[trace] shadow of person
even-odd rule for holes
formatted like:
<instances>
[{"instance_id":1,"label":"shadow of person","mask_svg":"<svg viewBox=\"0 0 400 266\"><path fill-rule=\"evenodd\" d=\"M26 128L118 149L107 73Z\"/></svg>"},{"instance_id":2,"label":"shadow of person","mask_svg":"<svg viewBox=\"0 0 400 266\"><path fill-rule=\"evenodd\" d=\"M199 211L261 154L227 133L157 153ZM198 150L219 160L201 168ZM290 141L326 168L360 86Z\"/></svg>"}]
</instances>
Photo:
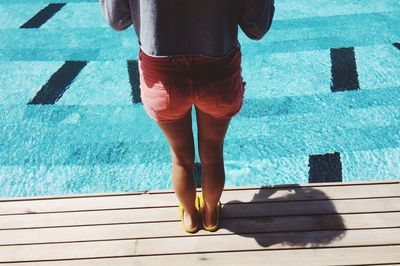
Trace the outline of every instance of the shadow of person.
<instances>
[{"instance_id":1,"label":"shadow of person","mask_svg":"<svg viewBox=\"0 0 400 266\"><path fill-rule=\"evenodd\" d=\"M304 247L309 246L313 247L322 246L338 240L344 237L346 228L341 217L337 212L334 205L329 198L323 191L310 187L302 187L298 185L280 185L271 187L262 187L253 197L250 201L246 201L231 200L225 203L222 208L220 227L244 237L253 238L261 247L268 247L274 245ZM245 200L249 192L245 190L234 190L227 193L225 199L241 198Z\"/></svg>"}]
</instances>

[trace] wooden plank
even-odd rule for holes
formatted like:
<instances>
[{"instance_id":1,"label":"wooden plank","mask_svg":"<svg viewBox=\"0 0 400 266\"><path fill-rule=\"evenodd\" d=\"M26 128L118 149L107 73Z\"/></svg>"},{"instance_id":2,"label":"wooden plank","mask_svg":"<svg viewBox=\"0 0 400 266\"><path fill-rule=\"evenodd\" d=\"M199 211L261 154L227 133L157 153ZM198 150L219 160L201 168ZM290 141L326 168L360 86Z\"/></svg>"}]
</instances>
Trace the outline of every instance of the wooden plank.
<instances>
[{"instance_id":1,"label":"wooden plank","mask_svg":"<svg viewBox=\"0 0 400 266\"><path fill-rule=\"evenodd\" d=\"M392 198L349 199L339 200L292 201L286 202L241 203L228 202L223 205L221 216L224 218L255 217L264 217L281 215L294 215L327 214L336 213L340 214L400 211L400 197ZM164 221L176 221L179 217L177 207L164 207L160 208L123 209L119 210L103 210L76 212L68 212L33 214L7 215L0 216L0 229L7 229L30 228L60 226L85 225L120 223L136 223Z\"/></svg>"},{"instance_id":2,"label":"wooden plank","mask_svg":"<svg viewBox=\"0 0 400 266\"><path fill-rule=\"evenodd\" d=\"M268 188L280 188L314 187L337 186L344 186L383 184L399 184L400 181L395 179L393 180L381 180L365 181L339 182L331 182L311 183L289 184L266 185L264 186L251 186L229 187L225 187L223 191L231 191L256 190ZM0 198L0 202L11 201L24 201L35 200L52 199L75 198L97 197L116 196L127 196L131 195L152 194L172 194L175 192L171 189L166 189L164 190L148 190L128 192L119 192L97 193L72 194L54 195L27 197ZM201 189L197 189L197 193L201 191Z\"/></svg>"},{"instance_id":3,"label":"wooden plank","mask_svg":"<svg viewBox=\"0 0 400 266\"><path fill-rule=\"evenodd\" d=\"M129 208L162 207L172 207L177 206L177 199L174 193L158 194L153 195L149 194L118 196L113 196L80 198L49 199L26 201L5 201L0 204L0 215L9 214L39 213L69 211L75 211ZM382 197L391 197L400 196L400 183L392 183L390 184L378 184L343 186L323 186L318 188L308 187L281 188L267 188L259 190L239 190L223 191L221 198L223 204L234 200L245 202L287 201L302 200L331 199L367 198Z\"/></svg>"},{"instance_id":4,"label":"wooden plank","mask_svg":"<svg viewBox=\"0 0 400 266\"><path fill-rule=\"evenodd\" d=\"M336 215L338 214L325 215L291 216L259 217L232 219L225 219L221 220L221 227L218 232L212 233L202 230L197 233L196 237L207 235L240 234L249 233L276 232L306 231L317 230L330 230L379 228L400 227L400 212L391 212L387 213L349 214ZM80 241L89 241L117 239L128 239L168 237L174 237L178 236L189 237L183 230L179 221L172 222L141 223L125 224L118 224L83 226L59 227L28 229L6 230L0 230L0 245L10 245L34 243L46 243Z\"/></svg>"},{"instance_id":5,"label":"wooden plank","mask_svg":"<svg viewBox=\"0 0 400 266\"><path fill-rule=\"evenodd\" d=\"M389 245L400 244L399 238L396 236L400 235L400 228L392 228L388 229L382 229L329 231L307 232L287 232L240 236L236 235L222 236L215 235L204 237L167 238L159 239L118 240L110 241L81 242L69 243L4 246L0 246L0 262L47 260L124 256L181 254L209 252L220 252L235 251L266 250L308 248L314 249L318 248L349 247L363 245L367 246L378 245Z\"/></svg>"},{"instance_id":6,"label":"wooden plank","mask_svg":"<svg viewBox=\"0 0 400 266\"><path fill-rule=\"evenodd\" d=\"M50 266L54 265L61 266L94 266L108 266L112 265L125 266L162 265L196 265L209 265L213 266L228 265L273 265L279 266L298 265L302 266L306 265L310 266L317 265L348 265L391 264L400 264L400 245L393 245L389 246L352 247L344 248L297 249L283 250L271 250L236 252L210 253L188 254L179 254L163 256L152 256L130 257L110 258L88 259L81 260L36 262L20 263L12 263L8 265L17 266Z\"/></svg>"},{"instance_id":7,"label":"wooden plank","mask_svg":"<svg viewBox=\"0 0 400 266\"><path fill-rule=\"evenodd\" d=\"M355 247L343 248L298 249L282 250L266 250L260 251L238 252L208 253L176 255L110 258L90 259L64 261L56 261L57 266L105 266L116 265L121 266L164 265L167 261L167 265L214 265L218 266L223 265L267 265L281 265L285 266L292 265L307 265L311 266L316 265L333 265L342 265L357 264L359 265L399 263L400 245L386 246ZM50 266L55 265L55 261L43 262L11 263L12 266Z\"/></svg>"}]
</instances>

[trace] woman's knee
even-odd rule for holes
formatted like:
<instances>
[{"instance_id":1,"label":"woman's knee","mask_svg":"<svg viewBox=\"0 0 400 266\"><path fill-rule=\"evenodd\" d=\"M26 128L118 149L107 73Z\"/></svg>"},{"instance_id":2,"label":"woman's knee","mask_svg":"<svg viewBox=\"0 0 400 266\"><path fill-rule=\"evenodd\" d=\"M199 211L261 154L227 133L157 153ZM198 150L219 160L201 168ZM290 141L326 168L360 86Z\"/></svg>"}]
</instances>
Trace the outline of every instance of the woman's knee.
<instances>
[{"instance_id":1,"label":"woman's knee","mask_svg":"<svg viewBox=\"0 0 400 266\"><path fill-rule=\"evenodd\" d=\"M202 164L215 164L221 162L223 159L223 139L218 142L208 141L204 140L200 142L199 143L199 148L198 146L200 160Z\"/></svg>"},{"instance_id":2,"label":"woman's knee","mask_svg":"<svg viewBox=\"0 0 400 266\"><path fill-rule=\"evenodd\" d=\"M186 169L193 169L194 165L195 158L194 157L194 149L193 151L190 147L189 149L185 150L178 151L171 149L171 155L172 163L173 163L182 167Z\"/></svg>"}]
</instances>

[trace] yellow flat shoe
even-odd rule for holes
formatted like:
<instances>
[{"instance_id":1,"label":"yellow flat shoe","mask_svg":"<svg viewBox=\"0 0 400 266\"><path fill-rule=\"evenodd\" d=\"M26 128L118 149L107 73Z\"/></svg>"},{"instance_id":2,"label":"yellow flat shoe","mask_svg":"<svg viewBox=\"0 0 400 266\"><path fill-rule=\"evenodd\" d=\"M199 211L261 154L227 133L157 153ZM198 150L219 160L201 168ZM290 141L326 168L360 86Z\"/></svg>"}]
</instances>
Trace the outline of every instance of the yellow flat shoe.
<instances>
[{"instance_id":1,"label":"yellow flat shoe","mask_svg":"<svg viewBox=\"0 0 400 266\"><path fill-rule=\"evenodd\" d=\"M215 225L211 226L206 226L204 220L204 215L202 215L202 223L203 229L210 232L214 232L218 230L219 229L220 219L221 207L221 203L222 202L218 201L216 209L216 218L217 222ZM202 213L204 206L204 198L202 193L201 192L200 199L200 209Z\"/></svg>"},{"instance_id":2,"label":"yellow flat shoe","mask_svg":"<svg viewBox=\"0 0 400 266\"><path fill-rule=\"evenodd\" d=\"M180 214L181 222L182 225L184 229L187 233L194 233L198 231L200 223L199 224L199 219L197 219L197 223L195 227L194 228L190 228L185 225L184 220L184 211L185 211L183 206L180 201L178 206ZM199 198L196 194L195 206L198 212L199 212L200 209Z\"/></svg>"}]
</instances>

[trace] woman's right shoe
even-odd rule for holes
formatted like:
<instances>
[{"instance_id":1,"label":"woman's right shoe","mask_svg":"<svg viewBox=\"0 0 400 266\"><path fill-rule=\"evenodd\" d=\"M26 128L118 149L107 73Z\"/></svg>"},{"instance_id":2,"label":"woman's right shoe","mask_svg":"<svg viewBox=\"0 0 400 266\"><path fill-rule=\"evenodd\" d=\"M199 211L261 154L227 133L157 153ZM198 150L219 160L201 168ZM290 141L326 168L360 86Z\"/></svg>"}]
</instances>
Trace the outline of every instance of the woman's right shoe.
<instances>
[{"instance_id":1,"label":"woman's right shoe","mask_svg":"<svg viewBox=\"0 0 400 266\"><path fill-rule=\"evenodd\" d=\"M218 201L216 209L216 224L212 226L207 226L205 225L203 211L205 202L204 199L203 195L201 192L200 199L200 210L202 214L202 221L203 229L210 232L214 232L218 230L219 229L220 219L221 207L221 203L222 202Z\"/></svg>"}]
</instances>

